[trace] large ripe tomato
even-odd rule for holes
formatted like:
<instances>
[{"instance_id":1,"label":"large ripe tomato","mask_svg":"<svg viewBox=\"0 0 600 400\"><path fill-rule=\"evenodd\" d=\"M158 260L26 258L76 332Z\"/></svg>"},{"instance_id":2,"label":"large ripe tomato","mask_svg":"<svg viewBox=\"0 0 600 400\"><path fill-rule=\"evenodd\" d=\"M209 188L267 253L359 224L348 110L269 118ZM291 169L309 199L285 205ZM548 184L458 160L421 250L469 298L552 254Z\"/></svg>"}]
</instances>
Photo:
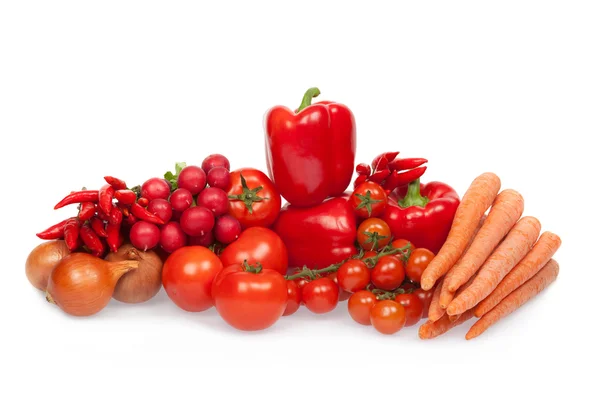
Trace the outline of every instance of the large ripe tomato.
<instances>
[{"instance_id":1,"label":"large ripe tomato","mask_svg":"<svg viewBox=\"0 0 600 400\"><path fill-rule=\"evenodd\" d=\"M171 254L167 259L164 264L162 272L162 282L166 292L172 301L181 308L187 311L204 311L212 306L211 288L213 281L217 275L223 268L222 264L218 257L207 248L199 246L189 246L180 248Z\"/></svg>"},{"instance_id":2,"label":"large ripe tomato","mask_svg":"<svg viewBox=\"0 0 600 400\"><path fill-rule=\"evenodd\" d=\"M406 265L406 274L411 281L415 282L420 283L421 277L424 271L435 256L433 252L425 248L417 248L412 251Z\"/></svg>"},{"instance_id":3,"label":"large ripe tomato","mask_svg":"<svg viewBox=\"0 0 600 400\"><path fill-rule=\"evenodd\" d=\"M404 307L406 316L406 321L405 326L412 326L416 324L421 320L423 312L423 303L416 294L412 293L406 293L402 294L395 295L395 301L402 305Z\"/></svg>"},{"instance_id":4,"label":"large ripe tomato","mask_svg":"<svg viewBox=\"0 0 600 400\"><path fill-rule=\"evenodd\" d=\"M288 316L294 314L299 308L302 302L301 294L301 290L298 285L295 281L287 280L287 302L286 307L284 311L283 316Z\"/></svg>"},{"instance_id":5,"label":"large ripe tomato","mask_svg":"<svg viewBox=\"0 0 600 400\"><path fill-rule=\"evenodd\" d=\"M412 250L414 250L414 245L412 245L412 243L405 239L395 239L391 244L392 247L396 249L400 249L406 247L408 247L408 249L403 251L403 252L397 254L396 257L400 259L401 261L405 262L407 256L411 254Z\"/></svg>"},{"instance_id":6,"label":"large ripe tomato","mask_svg":"<svg viewBox=\"0 0 600 400\"><path fill-rule=\"evenodd\" d=\"M269 177L259 170L250 168L244 168L230 172L231 183L227 192L230 197L229 206L229 213L239 221L244 229L250 227L257 226L270 227L275 221L281 208L281 198L277 189Z\"/></svg>"},{"instance_id":7,"label":"large ripe tomato","mask_svg":"<svg viewBox=\"0 0 600 400\"><path fill-rule=\"evenodd\" d=\"M276 271L283 275L287 273L288 256L286 248L282 240L276 233L269 229L262 227L254 227L244 230L237 240L226 247L223 251L220 256L223 265L229 265L240 264L246 261L251 264L260 263L264 269L271 269Z\"/></svg>"},{"instance_id":8,"label":"large ripe tomato","mask_svg":"<svg viewBox=\"0 0 600 400\"><path fill-rule=\"evenodd\" d=\"M306 307L313 313L320 314L329 312L335 309L338 303L339 293L339 288L335 282L331 279L326 277L319 278L308 283L302 288L302 298Z\"/></svg>"},{"instance_id":9,"label":"large ripe tomato","mask_svg":"<svg viewBox=\"0 0 600 400\"><path fill-rule=\"evenodd\" d=\"M391 232L387 223L381 219L377 218L369 218L360 224L357 230L357 239L360 246L366 250L379 250L386 246L391 241Z\"/></svg>"},{"instance_id":10,"label":"large ripe tomato","mask_svg":"<svg viewBox=\"0 0 600 400\"><path fill-rule=\"evenodd\" d=\"M387 204L387 194L381 186L374 182L368 181L361 184L355 189L350 198L351 203L355 213L358 217L363 218L377 217L383 214L383 212Z\"/></svg>"},{"instance_id":11,"label":"large ripe tomato","mask_svg":"<svg viewBox=\"0 0 600 400\"><path fill-rule=\"evenodd\" d=\"M435 288L435 287L428 291L424 291L424 290L420 288L413 291L413 295L414 293L421 301L423 305L423 311L422 318L427 318L428 316L429 309Z\"/></svg>"},{"instance_id":12,"label":"large ripe tomato","mask_svg":"<svg viewBox=\"0 0 600 400\"><path fill-rule=\"evenodd\" d=\"M215 306L221 317L230 325L240 330L251 331L266 329L272 325L282 316L288 301L288 292L286 280L278 272L253 265L254 266L236 264L225 268L213 282L212 293Z\"/></svg>"},{"instance_id":13,"label":"large ripe tomato","mask_svg":"<svg viewBox=\"0 0 600 400\"><path fill-rule=\"evenodd\" d=\"M341 265L337 272L337 278L340 289L347 292L353 293L366 288L370 281L370 272L367 266L362 260L352 259Z\"/></svg>"},{"instance_id":14,"label":"large ripe tomato","mask_svg":"<svg viewBox=\"0 0 600 400\"><path fill-rule=\"evenodd\" d=\"M377 303L371 308L370 315L370 321L374 328L381 333L386 334L392 334L397 332L405 326L406 318L404 307L395 301L391 300L382 300Z\"/></svg>"},{"instance_id":15,"label":"large ripe tomato","mask_svg":"<svg viewBox=\"0 0 600 400\"><path fill-rule=\"evenodd\" d=\"M352 319L360 324L365 325L371 325L370 317L370 313L371 309L378 301L376 295L369 291L365 290L361 290L351 295L350 299L348 301L348 311Z\"/></svg>"},{"instance_id":16,"label":"large ripe tomato","mask_svg":"<svg viewBox=\"0 0 600 400\"><path fill-rule=\"evenodd\" d=\"M390 291L397 289L403 283L405 276L405 271L402 262L395 256L388 255L380 258L375 265L371 272L371 281L377 288Z\"/></svg>"}]
</instances>

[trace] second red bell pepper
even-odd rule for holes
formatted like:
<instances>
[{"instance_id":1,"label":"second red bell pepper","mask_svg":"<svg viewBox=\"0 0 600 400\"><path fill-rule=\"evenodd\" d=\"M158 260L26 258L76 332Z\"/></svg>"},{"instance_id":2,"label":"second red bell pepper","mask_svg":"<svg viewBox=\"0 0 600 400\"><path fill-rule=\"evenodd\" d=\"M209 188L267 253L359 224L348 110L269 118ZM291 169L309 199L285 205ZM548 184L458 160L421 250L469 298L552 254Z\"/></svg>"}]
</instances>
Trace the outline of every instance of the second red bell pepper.
<instances>
[{"instance_id":1,"label":"second red bell pepper","mask_svg":"<svg viewBox=\"0 0 600 400\"><path fill-rule=\"evenodd\" d=\"M406 187L397 189L388 196L388 205L384 213L383 218L389 226L393 236L398 239L408 239L416 248L426 248L436 254L440 250L448 235L457 208L460 202L459 196L453 188L441 182L430 182L423 186L417 178Z\"/></svg>"},{"instance_id":2,"label":"second red bell pepper","mask_svg":"<svg viewBox=\"0 0 600 400\"><path fill-rule=\"evenodd\" d=\"M319 204L329 197L341 195L348 188L353 172L356 147L356 133L354 117L349 108L341 104L333 102L319 102L311 105L312 98L321 94L317 88L312 88L307 91L297 113L284 106L277 106L268 111L265 117L265 136L268 172L283 197L293 206L308 207Z\"/></svg>"},{"instance_id":3,"label":"second red bell pepper","mask_svg":"<svg viewBox=\"0 0 600 400\"><path fill-rule=\"evenodd\" d=\"M273 228L285 243L288 253L289 267L301 267L305 265L311 269L322 268L344 260L358 253L355 247L356 233L356 218L352 206L346 197L338 197L327 200L318 206L307 208L302 208L286 205L282 210Z\"/></svg>"}]
</instances>

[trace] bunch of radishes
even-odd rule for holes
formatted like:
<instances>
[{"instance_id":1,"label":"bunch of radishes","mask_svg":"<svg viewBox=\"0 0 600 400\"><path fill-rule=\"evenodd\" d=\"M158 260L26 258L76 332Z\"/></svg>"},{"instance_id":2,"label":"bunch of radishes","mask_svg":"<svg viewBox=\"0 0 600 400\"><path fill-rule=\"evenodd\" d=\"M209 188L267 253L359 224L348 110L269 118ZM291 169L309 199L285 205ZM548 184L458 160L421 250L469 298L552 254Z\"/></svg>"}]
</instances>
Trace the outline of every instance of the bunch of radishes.
<instances>
[{"instance_id":1,"label":"bunch of radishes","mask_svg":"<svg viewBox=\"0 0 600 400\"><path fill-rule=\"evenodd\" d=\"M160 219L165 224L158 224L141 220L133 225L129 233L130 242L137 248L143 250L151 249L159 245L164 250L169 253L187 245L200 245L208 247L217 241L225 245L236 240L242 230L241 223L228 214L229 202L227 191L230 184L229 161L224 155L214 154L205 158L200 167L192 165L188 166L182 163L177 163L175 173L167 172L164 178L152 178L143 183L140 189L139 205L146 206L148 211Z\"/></svg>"}]
</instances>

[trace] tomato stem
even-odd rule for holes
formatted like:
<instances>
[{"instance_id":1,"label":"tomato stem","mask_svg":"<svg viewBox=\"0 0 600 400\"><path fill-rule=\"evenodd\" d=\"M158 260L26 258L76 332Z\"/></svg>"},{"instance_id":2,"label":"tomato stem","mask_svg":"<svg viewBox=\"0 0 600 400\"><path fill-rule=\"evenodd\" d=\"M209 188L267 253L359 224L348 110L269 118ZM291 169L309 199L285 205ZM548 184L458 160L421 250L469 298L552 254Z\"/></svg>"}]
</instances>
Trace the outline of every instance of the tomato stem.
<instances>
[{"instance_id":1,"label":"tomato stem","mask_svg":"<svg viewBox=\"0 0 600 400\"><path fill-rule=\"evenodd\" d=\"M362 195L357 193L355 195L360 201L360 202L356 208L357 210L362 208L366 208L369 217L371 216L372 212L372 204L376 204L377 203L382 202L382 200L376 200L371 198L371 191L367 190L366 194Z\"/></svg>"},{"instance_id":2,"label":"tomato stem","mask_svg":"<svg viewBox=\"0 0 600 400\"><path fill-rule=\"evenodd\" d=\"M254 213L252 207L254 202L259 202L265 200L265 198L258 196L258 192L262 190L264 186L259 186L253 189L249 189L245 178L240 174L241 183L242 187L242 193L238 195L230 195L228 196L230 200L236 200L244 202L245 206L250 214Z\"/></svg>"},{"instance_id":3,"label":"tomato stem","mask_svg":"<svg viewBox=\"0 0 600 400\"><path fill-rule=\"evenodd\" d=\"M263 268L261 263L259 262L253 265L250 265L247 260L244 260L242 268L246 272L257 274L261 272Z\"/></svg>"}]
</instances>

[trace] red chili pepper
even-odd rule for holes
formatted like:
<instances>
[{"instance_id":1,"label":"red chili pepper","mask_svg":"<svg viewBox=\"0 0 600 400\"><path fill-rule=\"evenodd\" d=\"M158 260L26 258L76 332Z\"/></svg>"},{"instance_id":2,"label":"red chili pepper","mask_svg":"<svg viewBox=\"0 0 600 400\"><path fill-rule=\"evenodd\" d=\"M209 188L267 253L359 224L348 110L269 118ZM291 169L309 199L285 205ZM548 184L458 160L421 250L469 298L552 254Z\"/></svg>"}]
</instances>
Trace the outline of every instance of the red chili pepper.
<instances>
[{"instance_id":1,"label":"red chili pepper","mask_svg":"<svg viewBox=\"0 0 600 400\"><path fill-rule=\"evenodd\" d=\"M134 225L138 220L133 214L126 215L123 221L123 225L130 227Z\"/></svg>"},{"instance_id":2,"label":"red chili pepper","mask_svg":"<svg viewBox=\"0 0 600 400\"><path fill-rule=\"evenodd\" d=\"M52 226L41 232L36 234L40 239L46 240L63 239L64 237L64 226L73 218L68 218Z\"/></svg>"},{"instance_id":3,"label":"red chili pepper","mask_svg":"<svg viewBox=\"0 0 600 400\"><path fill-rule=\"evenodd\" d=\"M83 225L80 229L80 234L84 244L91 252L93 256L99 257L103 254L105 249L104 245L98 236L94 231L94 230L87 225Z\"/></svg>"},{"instance_id":4,"label":"red chili pepper","mask_svg":"<svg viewBox=\"0 0 600 400\"><path fill-rule=\"evenodd\" d=\"M131 211L135 217L141 220L159 225L163 225L165 223L159 217L153 214L138 203L134 203L131 207Z\"/></svg>"},{"instance_id":5,"label":"red chili pepper","mask_svg":"<svg viewBox=\"0 0 600 400\"><path fill-rule=\"evenodd\" d=\"M109 249L113 252L117 252L119 248L123 242L123 237L120 231L121 224L120 222L117 224L109 223L107 227L107 242Z\"/></svg>"},{"instance_id":6,"label":"red chili pepper","mask_svg":"<svg viewBox=\"0 0 600 400\"><path fill-rule=\"evenodd\" d=\"M391 174L391 171L387 169L383 169L385 170L380 170L373 173L369 178L369 180L377 183L380 184Z\"/></svg>"},{"instance_id":7,"label":"red chili pepper","mask_svg":"<svg viewBox=\"0 0 600 400\"><path fill-rule=\"evenodd\" d=\"M412 169L420 166L428 162L428 160L423 158L399 158L389 163L388 165L390 169L398 171L402 171Z\"/></svg>"},{"instance_id":8,"label":"red chili pepper","mask_svg":"<svg viewBox=\"0 0 600 400\"><path fill-rule=\"evenodd\" d=\"M54 210L58 209L71 204L77 203L88 202L97 203L99 200L99 190L81 190L83 191L74 192L68 195L55 205Z\"/></svg>"},{"instance_id":9,"label":"red chili pepper","mask_svg":"<svg viewBox=\"0 0 600 400\"><path fill-rule=\"evenodd\" d=\"M120 209L116 207L113 207L109 216L108 220L109 224L118 225L120 225L122 221L123 217L123 215Z\"/></svg>"},{"instance_id":10,"label":"red chili pepper","mask_svg":"<svg viewBox=\"0 0 600 400\"><path fill-rule=\"evenodd\" d=\"M407 171L399 173L394 170L393 179L389 179L384 186L384 189L389 190L394 190L395 188L404 186L420 178L424 173L428 166L423 166Z\"/></svg>"},{"instance_id":11,"label":"red chili pepper","mask_svg":"<svg viewBox=\"0 0 600 400\"><path fill-rule=\"evenodd\" d=\"M374 171L378 171L386 169L388 169L388 164L391 162L398 156L399 152L387 152L379 155L373 160L371 165Z\"/></svg>"},{"instance_id":12,"label":"red chili pepper","mask_svg":"<svg viewBox=\"0 0 600 400\"><path fill-rule=\"evenodd\" d=\"M137 198L136 194L132 191L128 189L123 189L121 190L116 190L115 193L115 198L121 203L125 205L129 205L133 204L136 200Z\"/></svg>"},{"instance_id":13,"label":"red chili pepper","mask_svg":"<svg viewBox=\"0 0 600 400\"><path fill-rule=\"evenodd\" d=\"M112 208L112 201L115 191L113 187L107 184L102 187L99 192L99 205L101 210L108 215L110 215Z\"/></svg>"},{"instance_id":14,"label":"red chili pepper","mask_svg":"<svg viewBox=\"0 0 600 400\"><path fill-rule=\"evenodd\" d=\"M86 221L93 217L96 211L95 206L95 204L91 202L83 202L85 203L81 203L80 208L78 215L78 217L80 221Z\"/></svg>"},{"instance_id":15,"label":"red chili pepper","mask_svg":"<svg viewBox=\"0 0 600 400\"><path fill-rule=\"evenodd\" d=\"M79 247L79 243L78 239L80 234L80 224L77 218L70 218L64 227L64 237L65 243L70 251L74 251Z\"/></svg>"},{"instance_id":16,"label":"red chili pepper","mask_svg":"<svg viewBox=\"0 0 600 400\"><path fill-rule=\"evenodd\" d=\"M127 189L127 185L124 181L119 179L112 176L105 176L104 178L107 183L115 190L118 190Z\"/></svg>"},{"instance_id":17,"label":"red chili pepper","mask_svg":"<svg viewBox=\"0 0 600 400\"><path fill-rule=\"evenodd\" d=\"M371 173L371 166L365 163L361 163L356 166L356 172L360 175L365 175L369 176Z\"/></svg>"},{"instance_id":18,"label":"red chili pepper","mask_svg":"<svg viewBox=\"0 0 600 400\"><path fill-rule=\"evenodd\" d=\"M97 217L93 217L90 221L91 226L94 231L98 236L106 238L108 235L106 231L104 222L100 219Z\"/></svg>"},{"instance_id":19,"label":"red chili pepper","mask_svg":"<svg viewBox=\"0 0 600 400\"><path fill-rule=\"evenodd\" d=\"M143 207L147 207L149 203L149 200L147 198L141 197L137 200L137 202L138 204Z\"/></svg>"},{"instance_id":20,"label":"red chili pepper","mask_svg":"<svg viewBox=\"0 0 600 400\"><path fill-rule=\"evenodd\" d=\"M127 217L130 214L129 207L119 203L117 203L118 208L120 209L123 216L123 217Z\"/></svg>"},{"instance_id":21,"label":"red chili pepper","mask_svg":"<svg viewBox=\"0 0 600 400\"><path fill-rule=\"evenodd\" d=\"M354 188L358 187L361 184L367 181L368 176L366 175L358 175L354 182Z\"/></svg>"},{"instance_id":22,"label":"red chili pepper","mask_svg":"<svg viewBox=\"0 0 600 400\"><path fill-rule=\"evenodd\" d=\"M99 218L103 221L108 221L109 217L105 212L100 209L99 205L96 205L96 213Z\"/></svg>"}]
</instances>

